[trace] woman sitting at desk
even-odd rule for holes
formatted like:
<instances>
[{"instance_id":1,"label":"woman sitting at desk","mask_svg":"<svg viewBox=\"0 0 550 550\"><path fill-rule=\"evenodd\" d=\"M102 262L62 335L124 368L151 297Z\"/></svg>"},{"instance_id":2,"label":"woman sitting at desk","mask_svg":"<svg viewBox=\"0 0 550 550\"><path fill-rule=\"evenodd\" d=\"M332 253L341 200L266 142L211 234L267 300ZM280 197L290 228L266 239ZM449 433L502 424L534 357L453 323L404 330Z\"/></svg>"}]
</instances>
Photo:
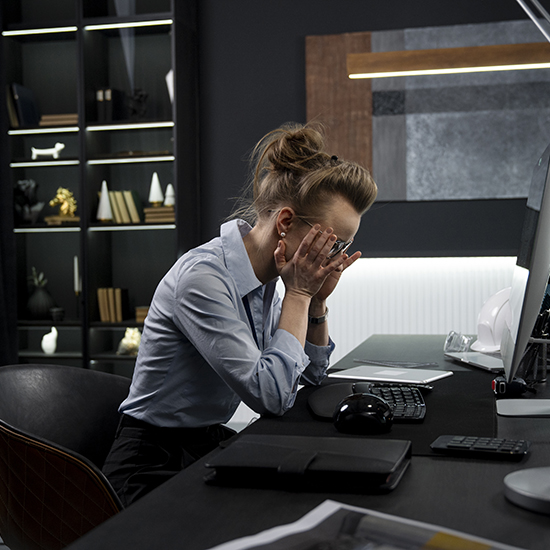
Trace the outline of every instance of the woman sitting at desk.
<instances>
[{"instance_id":1,"label":"woman sitting at desk","mask_svg":"<svg viewBox=\"0 0 550 550\"><path fill-rule=\"evenodd\" d=\"M254 150L255 168L252 205L243 211L253 226L238 218L221 226L221 236L184 254L163 278L155 292L146 320L129 396L120 406L121 423L103 470L126 506L217 446L232 433L222 425L232 417L241 400L259 414L281 415L293 405L299 383L319 384L324 378L334 346L328 335L326 299L335 288L343 271L357 260L362 253L346 254L359 227L361 215L371 206L378 190L368 171L355 163L342 160L323 152L323 137L315 128L299 125L282 127L263 138ZM275 288L279 276L285 285L285 297L281 299Z\"/></svg>"}]
</instances>

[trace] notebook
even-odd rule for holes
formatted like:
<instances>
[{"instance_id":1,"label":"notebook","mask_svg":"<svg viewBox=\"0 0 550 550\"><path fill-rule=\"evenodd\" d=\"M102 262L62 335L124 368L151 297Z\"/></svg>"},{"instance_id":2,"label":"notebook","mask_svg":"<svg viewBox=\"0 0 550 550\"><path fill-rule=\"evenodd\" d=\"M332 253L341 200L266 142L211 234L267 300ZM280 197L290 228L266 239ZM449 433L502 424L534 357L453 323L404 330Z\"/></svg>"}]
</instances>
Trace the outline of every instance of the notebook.
<instances>
[{"instance_id":1,"label":"notebook","mask_svg":"<svg viewBox=\"0 0 550 550\"><path fill-rule=\"evenodd\" d=\"M411 442L407 440L346 437L331 437L249 434L238 435L226 448L208 459L205 465L210 471L205 478L206 483L245 487L263 487L288 490L354 492L365 493L390 491L398 484L410 462L411 452Z\"/></svg>"},{"instance_id":2,"label":"notebook","mask_svg":"<svg viewBox=\"0 0 550 550\"><path fill-rule=\"evenodd\" d=\"M498 357L479 352L445 352L445 357L476 367L492 372L502 372L504 369L502 359Z\"/></svg>"},{"instance_id":3,"label":"notebook","mask_svg":"<svg viewBox=\"0 0 550 550\"><path fill-rule=\"evenodd\" d=\"M453 371L448 371L430 370L414 368L402 368L364 365L359 366L339 371L329 372L328 376L334 378L341 378L382 382L406 384L427 384L432 382L453 375Z\"/></svg>"}]
</instances>

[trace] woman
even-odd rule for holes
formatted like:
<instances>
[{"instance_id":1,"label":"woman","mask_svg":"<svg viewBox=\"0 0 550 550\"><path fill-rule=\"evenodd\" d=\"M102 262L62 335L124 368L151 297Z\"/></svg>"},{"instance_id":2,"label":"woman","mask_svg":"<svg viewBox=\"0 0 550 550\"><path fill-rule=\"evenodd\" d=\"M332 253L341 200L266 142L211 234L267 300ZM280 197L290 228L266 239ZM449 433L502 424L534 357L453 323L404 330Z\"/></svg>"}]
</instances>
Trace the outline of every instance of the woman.
<instances>
[{"instance_id":1,"label":"woman","mask_svg":"<svg viewBox=\"0 0 550 550\"><path fill-rule=\"evenodd\" d=\"M343 271L360 257L360 251L350 256L346 253L358 229L361 216L375 200L377 188L368 171L352 162L342 161L323 152L323 137L317 129L295 125L283 127L267 135L256 147L252 205L243 211L254 226L238 218L221 226L221 236L183 255L161 281L155 293L145 324L129 396L120 406L122 415L118 433L103 470L126 506L217 446L232 433L221 425L229 420L241 401L260 414L281 415L293 405L299 383L319 384L324 378L334 344L329 339L326 300L336 286ZM274 288L279 276L286 287L282 300Z\"/></svg>"}]
</instances>

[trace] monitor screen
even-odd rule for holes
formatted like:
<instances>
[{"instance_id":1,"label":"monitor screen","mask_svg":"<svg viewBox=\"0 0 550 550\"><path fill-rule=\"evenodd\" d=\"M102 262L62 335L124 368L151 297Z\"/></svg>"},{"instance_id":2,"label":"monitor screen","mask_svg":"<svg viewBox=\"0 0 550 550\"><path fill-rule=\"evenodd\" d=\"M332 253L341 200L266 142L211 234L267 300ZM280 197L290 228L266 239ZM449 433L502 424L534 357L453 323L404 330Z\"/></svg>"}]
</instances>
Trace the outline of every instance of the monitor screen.
<instances>
[{"instance_id":1,"label":"monitor screen","mask_svg":"<svg viewBox=\"0 0 550 550\"><path fill-rule=\"evenodd\" d=\"M514 271L510 296L510 324L505 327L501 344L501 350L505 373L508 383L515 377L529 343L529 340L538 317L546 290L550 272L550 186L549 182L550 146L548 146L535 166L528 197L517 261Z\"/></svg>"}]
</instances>

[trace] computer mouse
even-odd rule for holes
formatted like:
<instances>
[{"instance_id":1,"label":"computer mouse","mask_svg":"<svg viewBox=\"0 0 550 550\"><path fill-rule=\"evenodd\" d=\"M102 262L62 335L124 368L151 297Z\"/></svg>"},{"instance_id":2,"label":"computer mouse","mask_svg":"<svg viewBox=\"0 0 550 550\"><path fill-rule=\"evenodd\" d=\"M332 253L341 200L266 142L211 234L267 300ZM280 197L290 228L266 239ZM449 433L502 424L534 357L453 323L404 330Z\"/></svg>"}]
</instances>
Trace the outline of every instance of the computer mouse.
<instances>
[{"instance_id":1,"label":"computer mouse","mask_svg":"<svg viewBox=\"0 0 550 550\"><path fill-rule=\"evenodd\" d=\"M393 413L391 408L387 402L380 398L374 395L366 393L355 393L344 398L336 407L333 416L333 423L337 430L344 433L368 435L369 434L377 434L389 432L393 424Z\"/></svg>"}]
</instances>

